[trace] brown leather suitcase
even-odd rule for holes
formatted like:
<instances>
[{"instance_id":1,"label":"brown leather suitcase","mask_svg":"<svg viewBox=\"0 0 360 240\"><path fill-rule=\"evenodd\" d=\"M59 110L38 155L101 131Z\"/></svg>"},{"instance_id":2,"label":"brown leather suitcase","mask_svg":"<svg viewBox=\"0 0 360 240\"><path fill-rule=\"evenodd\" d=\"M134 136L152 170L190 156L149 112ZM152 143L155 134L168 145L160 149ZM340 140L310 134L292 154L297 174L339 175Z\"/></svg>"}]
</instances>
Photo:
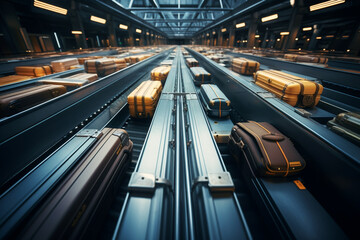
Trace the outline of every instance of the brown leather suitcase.
<instances>
[{"instance_id":1,"label":"brown leather suitcase","mask_svg":"<svg viewBox=\"0 0 360 240\"><path fill-rule=\"evenodd\" d=\"M51 79L47 79L41 80L39 82L46 84L61 85L66 87L75 88L81 87L89 83L89 82L90 81L86 80L63 78L55 78ZM68 90L70 90L69 88Z\"/></svg>"},{"instance_id":2,"label":"brown leather suitcase","mask_svg":"<svg viewBox=\"0 0 360 240\"><path fill-rule=\"evenodd\" d=\"M199 65L198 61L194 58L187 58L186 61L186 65L187 63L188 67L192 68L190 67L198 67Z\"/></svg>"},{"instance_id":3,"label":"brown leather suitcase","mask_svg":"<svg viewBox=\"0 0 360 240\"><path fill-rule=\"evenodd\" d=\"M25 87L16 89L5 92L0 94L0 117L9 116L22 111L46 101L66 93L66 87L59 85L37 85L39 86Z\"/></svg>"},{"instance_id":4,"label":"brown leather suitcase","mask_svg":"<svg viewBox=\"0 0 360 240\"><path fill-rule=\"evenodd\" d=\"M244 156L251 170L255 176L280 176L284 177L295 174L303 170L306 164L305 161L295 148L289 138L288 138L267 122L258 122L250 121L248 122L242 122L236 123L231 132L229 143L230 150L236 159L240 161L241 156Z\"/></svg>"},{"instance_id":5,"label":"brown leather suitcase","mask_svg":"<svg viewBox=\"0 0 360 240\"><path fill-rule=\"evenodd\" d=\"M49 193L49 195L38 209L34 209L36 214L33 214L27 225L22 226L22 230L19 234L19 239L80 239L93 230L92 227L101 224L104 211L105 213L111 203L111 199L120 178L131 160L133 144L125 130L119 129L105 128L98 137L97 143L89 149L69 173L67 173L54 190Z\"/></svg>"}]
</instances>

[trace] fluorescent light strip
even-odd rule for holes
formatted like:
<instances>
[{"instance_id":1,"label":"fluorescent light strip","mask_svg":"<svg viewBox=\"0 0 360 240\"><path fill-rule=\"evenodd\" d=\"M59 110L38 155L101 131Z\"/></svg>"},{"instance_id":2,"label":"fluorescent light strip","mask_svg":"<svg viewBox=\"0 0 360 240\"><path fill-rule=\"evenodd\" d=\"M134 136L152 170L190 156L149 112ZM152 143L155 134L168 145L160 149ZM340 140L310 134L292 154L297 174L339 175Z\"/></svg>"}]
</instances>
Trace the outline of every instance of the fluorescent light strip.
<instances>
[{"instance_id":1,"label":"fluorescent light strip","mask_svg":"<svg viewBox=\"0 0 360 240\"><path fill-rule=\"evenodd\" d=\"M278 18L278 14L274 14L266 17L261 18L261 21L264 22L270 21Z\"/></svg>"},{"instance_id":2,"label":"fluorescent light strip","mask_svg":"<svg viewBox=\"0 0 360 240\"><path fill-rule=\"evenodd\" d=\"M320 36L315 38L318 40L322 39L322 37Z\"/></svg>"},{"instance_id":3,"label":"fluorescent light strip","mask_svg":"<svg viewBox=\"0 0 360 240\"><path fill-rule=\"evenodd\" d=\"M259 38L261 36L259 35L255 35L255 38Z\"/></svg>"},{"instance_id":4,"label":"fluorescent light strip","mask_svg":"<svg viewBox=\"0 0 360 240\"><path fill-rule=\"evenodd\" d=\"M289 32L281 32L280 35L284 36L285 35L289 35Z\"/></svg>"},{"instance_id":5,"label":"fluorescent light strip","mask_svg":"<svg viewBox=\"0 0 360 240\"><path fill-rule=\"evenodd\" d=\"M61 49L61 47L59 42L58 37L56 32L54 32L54 35L59 49Z\"/></svg>"},{"instance_id":6,"label":"fluorescent light strip","mask_svg":"<svg viewBox=\"0 0 360 240\"><path fill-rule=\"evenodd\" d=\"M236 28L241 28L246 26L245 22L240 23L236 24Z\"/></svg>"},{"instance_id":7,"label":"fluorescent light strip","mask_svg":"<svg viewBox=\"0 0 360 240\"><path fill-rule=\"evenodd\" d=\"M313 5L310 6L310 11L314 11L330 7L336 5L340 4L345 3L345 0L330 0L328 1L327 1Z\"/></svg>"},{"instance_id":8,"label":"fluorescent light strip","mask_svg":"<svg viewBox=\"0 0 360 240\"><path fill-rule=\"evenodd\" d=\"M82 34L82 31L72 31L72 35L73 34L77 35Z\"/></svg>"},{"instance_id":9,"label":"fluorescent light strip","mask_svg":"<svg viewBox=\"0 0 360 240\"><path fill-rule=\"evenodd\" d=\"M127 30L128 28L128 26L126 25L120 24L119 27L121 29Z\"/></svg>"},{"instance_id":10,"label":"fluorescent light strip","mask_svg":"<svg viewBox=\"0 0 360 240\"><path fill-rule=\"evenodd\" d=\"M227 30L228 29L224 28L220 31L222 32L226 32Z\"/></svg>"},{"instance_id":11,"label":"fluorescent light strip","mask_svg":"<svg viewBox=\"0 0 360 240\"><path fill-rule=\"evenodd\" d=\"M301 30L306 31L311 31L312 29L312 27L305 27Z\"/></svg>"},{"instance_id":12,"label":"fluorescent light strip","mask_svg":"<svg viewBox=\"0 0 360 240\"><path fill-rule=\"evenodd\" d=\"M43 2L36 0L34 0L34 6L40 8L57 13L64 15L67 15L67 11L69 10L60 7Z\"/></svg>"},{"instance_id":13,"label":"fluorescent light strip","mask_svg":"<svg viewBox=\"0 0 360 240\"><path fill-rule=\"evenodd\" d=\"M100 18L101 17L91 16L90 19L91 21L98 22L98 23L105 24L106 23L106 19Z\"/></svg>"},{"instance_id":14,"label":"fluorescent light strip","mask_svg":"<svg viewBox=\"0 0 360 240\"><path fill-rule=\"evenodd\" d=\"M143 31L140 29L136 29L137 34L138 33L141 33Z\"/></svg>"}]
</instances>

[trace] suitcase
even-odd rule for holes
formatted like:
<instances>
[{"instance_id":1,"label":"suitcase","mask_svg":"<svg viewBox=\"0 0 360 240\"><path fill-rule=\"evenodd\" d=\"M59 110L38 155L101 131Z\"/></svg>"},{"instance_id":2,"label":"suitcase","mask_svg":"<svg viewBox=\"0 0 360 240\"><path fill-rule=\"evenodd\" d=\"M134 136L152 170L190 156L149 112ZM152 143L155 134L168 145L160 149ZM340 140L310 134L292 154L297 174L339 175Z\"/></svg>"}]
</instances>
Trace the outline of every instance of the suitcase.
<instances>
[{"instance_id":1,"label":"suitcase","mask_svg":"<svg viewBox=\"0 0 360 240\"><path fill-rule=\"evenodd\" d=\"M130 56L124 58L126 62L127 63L131 63Z\"/></svg>"},{"instance_id":2,"label":"suitcase","mask_svg":"<svg viewBox=\"0 0 360 240\"><path fill-rule=\"evenodd\" d=\"M151 72L151 80L156 81L160 81L164 82L166 79L171 69L171 66L161 66L154 68Z\"/></svg>"},{"instance_id":3,"label":"suitcase","mask_svg":"<svg viewBox=\"0 0 360 240\"><path fill-rule=\"evenodd\" d=\"M189 68L194 67L198 67L199 65L198 61L194 58L187 58L186 60L186 64L187 64Z\"/></svg>"},{"instance_id":4,"label":"suitcase","mask_svg":"<svg viewBox=\"0 0 360 240\"><path fill-rule=\"evenodd\" d=\"M9 116L22 111L63 94L66 93L66 89L64 86L56 85L41 85L35 86L30 87L20 88L2 93L0 96L0 117Z\"/></svg>"},{"instance_id":5,"label":"suitcase","mask_svg":"<svg viewBox=\"0 0 360 240\"><path fill-rule=\"evenodd\" d=\"M88 80L86 81L92 82L98 79L98 78L97 74L89 73L80 73L67 77L69 79Z\"/></svg>"},{"instance_id":6,"label":"suitcase","mask_svg":"<svg viewBox=\"0 0 360 240\"><path fill-rule=\"evenodd\" d=\"M311 56L307 55L300 55L296 57L296 61L299 62L304 62L315 63L326 64L328 61L328 59L324 57Z\"/></svg>"},{"instance_id":7,"label":"suitcase","mask_svg":"<svg viewBox=\"0 0 360 240\"><path fill-rule=\"evenodd\" d=\"M112 195L115 192L118 185L118 180L123 174L131 159L133 145L126 131L122 129L117 129L105 128L98 137L99 138L93 147L90 148L73 168L58 182L57 187L50 192L48 197L43 202L39 208L35 209L36 214L32 214L27 224L21 227L22 230L19 235L20 239L28 238L35 239L80 239L92 232L96 226L101 224L106 211L111 203Z\"/></svg>"},{"instance_id":8,"label":"suitcase","mask_svg":"<svg viewBox=\"0 0 360 240\"><path fill-rule=\"evenodd\" d=\"M232 61L232 70L235 72L246 75L251 75L257 71L258 71L260 67L260 63L256 61L252 61L245 58L234 58Z\"/></svg>"},{"instance_id":9,"label":"suitcase","mask_svg":"<svg viewBox=\"0 0 360 240\"><path fill-rule=\"evenodd\" d=\"M137 118L145 118L154 116L155 109L161 93L162 87L161 82L157 81L152 81L148 80L150 81L145 81L140 84L128 97L128 101L130 113L131 116Z\"/></svg>"},{"instance_id":10,"label":"suitcase","mask_svg":"<svg viewBox=\"0 0 360 240\"><path fill-rule=\"evenodd\" d=\"M78 58L78 61L80 65L84 65L84 62L87 60L96 59L100 59L104 57L102 56L90 56L88 57Z\"/></svg>"},{"instance_id":11,"label":"suitcase","mask_svg":"<svg viewBox=\"0 0 360 240\"><path fill-rule=\"evenodd\" d=\"M53 72L53 70L51 66L17 66L19 67L15 67L15 73L18 75L27 76L40 77L54 73Z\"/></svg>"},{"instance_id":12,"label":"suitcase","mask_svg":"<svg viewBox=\"0 0 360 240\"><path fill-rule=\"evenodd\" d=\"M53 79L48 79L40 80L39 82L46 84L61 85L68 87L72 87L74 88L81 87L89 83L89 81L88 80L72 79L67 79L55 78Z\"/></svg>"},{"instance_id":13,"label":"suitcase","mask_svg":"<svg viewBox=\"0 0 360 240\"><path fill-rule=\"evenodd\" d=\"M290 140L269 123L249 121L250 122L238 122L232 129L229 142L229 148L236 160L240 161L240 156L244 155L247 162L251 170L255 176L279 176L284 177L295 174L304 169L306 164L303 158L297 151Z\"/></svg>"},{"instance_id":14,"label":"suitcase","mask_svg":"<svg viewBox=\"0 0 360 240\"><path fill-rule=\"evenodd\" d=\"M284 58L291 61L296 61L296 60L298 56L299 55L293 54L286 54L285 53Z\"/></svg>"},{"instance_id":15,"label":"suitcase","mask_svg":"<svg viewBox=\"0 0 360 240\"><path fill-rule=\"evenodd\" d=\"M211 74L207 72L204 68L200 67L191 67L190 70L191 73L195 84L198 85L200 85L206 83L210 83L211 79Z\"/></svg>"},{"instance_id":16,"label":"suitcase","mask_svg":"<svg viewBox=\"0 0 360 240\"><path fill-rule=\"evenodd\" d=\"M120 70L127 67L127 66L126 62L124 58L113 58L114 62L115 60L116 67L116 71Z\"/></svg>"},{"instance_id":17,"label":"suitcase","mask_svg":"<svg viewBox=\"0 0 360 240\"><path fill-rule=\"evenodd\" d=\"M173 60L165 60L161 62L160 65L163 66L163 65L172 66L173 62Z\"/></svg>"},{"instance_id":18,"label":"suitcase","mask_svg":"<svg viewBox=\"0 0 360 240\"><path fill-rule=\"evenodd\" d=\"M202 84L199 92L200 100L205 110L205 111L208 115L221 118L222 117L227 117L230 113L231 109L229 100L224 94L216 85L210 84Z\"/></svg>"},{"instance_id":19,"label":"suitcase","mask_svg":"<svg viewBox=\"0 0 360 240\"><path fill-rule=\"evenodd\" d=\"M62 59L50 62L54 72L61 72L69 70L71 66L75 65L79 65L78 59L76 58L65 58L67 59Z\"/></svg>"},{"instance_id":20,"label":"suitcase","mask_svg":"<svg viewBox=\"0 0 360 240\"><path fill-rule=\"evenodd\" d=\"M85 61L84 65L86 73L96 73L99 77L103 77L116 71L116 64L114 60L113 59L109 59L103 58L104 59L99 59L89 60Z\"/></svg>"},{"instance_id":21,"label":"suitcase","mask_svg":"<svg viewBox=\"0 0 360 240\"><path fill-rule=\"evenodd\" d=\"M255 84L274 94L279 98L292 106L301 107L313 107L317 105L320 99L321 95L323 91L323 86L315 82L311 81L289 74L284 73L280 71L274 70L261 70L263 71L258 71L254 74Z\"/></svg>"},{"instance_id":22,"label":"suitcase","mask_svg":"<svg viewBox=\"0 0 360 240\"><path fill-rule=\"evenodd\" d=\"M328 126L331 130L348 139L354 143L360 146L360 114L358 113L351 112L347 112L345 113L341 113L337 115L334 119L330 120L327 124Z\"/></svg>"},{"instance_id":23,"label":"suitcase","mask_svg":"<svg viewBox=\"0 0 360 240\"><path fill-rule=\"evenodd\" d=\"M0 80L0 86L1 86L13 83L20 82L26 80L34 78L31 76L14 75L8 75L10 76L1 77Z\"/></svg>"},{"instance_id":24,"label":"suitcase","mask_svg":"<svg viewBox=\"0 0 360 240\"><path fill-rule=\"evenodd\" d=\"M70 66L69 70L77 69L82 67L82 65L74 65Z\"/></svg>"}]
</instances>

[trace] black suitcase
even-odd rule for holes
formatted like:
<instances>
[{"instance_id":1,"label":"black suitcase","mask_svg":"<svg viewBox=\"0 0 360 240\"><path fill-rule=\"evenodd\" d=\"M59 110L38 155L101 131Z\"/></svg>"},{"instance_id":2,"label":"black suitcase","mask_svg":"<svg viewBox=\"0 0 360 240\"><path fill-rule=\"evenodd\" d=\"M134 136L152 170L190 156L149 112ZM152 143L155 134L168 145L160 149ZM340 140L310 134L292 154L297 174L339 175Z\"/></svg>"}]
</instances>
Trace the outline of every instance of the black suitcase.
<instances>
[{"instance_id":1,"label":"black suitcase","mask_svg":"<svg viewBox=\"0 0 360 240\"><path fill-rule=\"evenodd\" d=\"M1 94L0 95L0 117L10 116L46 101L66 93L66 88L61 85L39 85L35 86L18 88L13 90L7 91Z\"/></svg>"},{"instance_id":2,"label":"black suitcase","mask_svg":"<svg viewBox=\"0 0 360 240\"><path fill-rule=\"evenodd\" d=\"M192 75L195 85L200 85L206 83L210 83L211 79L211 74L207 72L204 68L200 67L193 67L189 69Z\"/></svg>"},{"instance_id":3,"label":"black suitcase","mask_svg":"<svg viewBox=\"0 0 360 240\"><path fill-rule=\"evenodd\" d=\"M80 161L66 176L51 193L43 204L36 211L29 220L27 224L22 227L19 237L28 239L79 239L93 237L98 229L97 228L101 223L103 216L110 204L112 199L111 194L115 192L117 180L128 164L131 160L131 156L133 144L129 138L126 130L105 128L100 135L97 142L86 154Z\"/></svg>"},{"instance_id":4,"label":"black suitcase","mask_svg":"<svg viewBox=\"0 0 360 240\"><path fill-rule=\"evenodd\" d=\"M358 145L360 145L360 114L358 113L349 112L345 113L342 113L338 114L335 118L329 121L327 125L333 131L341 135Z\"/></svg>"},{"instance_id":5,"label":"black suitcase","mask_svg":"<svg viewBox=\"0 0 360 240\"><path fill-rule=\"evenodd\" d=\"M226 117L229 115L231 110L230 101L225 95L216 85L210 84L202 84L199 93L200 99L206 113L210 116L219 117L219 118Z\"/></svg>"}]
</instances>

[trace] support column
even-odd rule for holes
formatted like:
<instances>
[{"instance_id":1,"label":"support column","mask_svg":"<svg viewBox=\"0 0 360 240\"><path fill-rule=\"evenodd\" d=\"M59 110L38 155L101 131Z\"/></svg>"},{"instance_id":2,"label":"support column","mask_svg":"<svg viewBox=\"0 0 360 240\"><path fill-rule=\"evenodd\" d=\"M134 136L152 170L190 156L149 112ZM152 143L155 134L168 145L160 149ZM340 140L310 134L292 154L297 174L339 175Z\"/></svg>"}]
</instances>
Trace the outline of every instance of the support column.
<instances>
[{"instance_id":1,"label":"support column","mask_svg":"<svg viewBox=\"0 0 360 240\"><path fill-rule=\"evenodd\" d=\"M217 32L218 36L217 37L217 44L215 45L219 46L223 46L222 45L223 38L222 33L221 31L222 27L220 27Z\"/></svg>"},{"instance_id":2,"label":"support column","mask_svg":"<svg viewBox=\"0 0 360 240\"><path fill-rule=\"evenodd\" d=\"M3 28L4 32L4 37L8 44L11 48L11 53L24 53L29 50L33 52L33 48L30 41L27 41L28 38L26 30L21 27L18 17L14 8L12 4L6 1L0 1L0 14L1 24Z\"/></svg>"},{"instance_id":3,"label":"support column","mask_svg":"<svg viewBox=\"0 0 360 240\"><path fill-rule=\"evenodd\" d=\"M133 26L129 24L128 29L128 37L129 35L128 40L128 46L133 46L135 45L134 42L135 41L134 36L134 30Z\"/></svg>"},{"instance_id":4,"label":"support column","mask_svg":"<svg viewBox=\"0 0 360 240\"><path fill-rule=\"evenodd\" d=\"M114 20L113 22L113 17L111 15L107 15L107 21L108 31L110 46L115 47L117 47L118 46L117 41L117 37L116 33L117 25L116 27Z\"/></svg>"},{"instance_id":5,"label":"support column","mask_svg":"<svg viewBox=\"0 0 360 240\"><path fill-rule=\"evenodd\" d=\"M258 22L258 15L259 14L256 13L252 14L249 28L248 33L247 44L247 48L253 48L255 45L255 38Z\"/></svg>"},{"instance_id":6,"label":"support column","mask_svg":"<svg viewBox=\"0 0 360 240\"><path fill-rule=\"evenodd\" d=\"M75 37L76 42L77 46L75 47L84 49L87 48L88 48L86 40L84 28L82 23L81 16L78 11L79 7L79 4L73 0L71 2L71 9L69 12L69 13L71 20L72 26L72 30L80 31L83 33L81 34L76 34Z\"/></svg>"},{"instance_id":7,"label":"support column","mask_svg":"<svg viewBox=\"0 0 360 240\"><path fill-rule=\"evenodd\" d=\"M350 49L350 53L356 56L358 56L360 52L360 24L358 24L358 25L355 32L353 37L352 38L351 43L349 45L348 49Z\"/></svg>"},{"instance_id":8,"label":"support column","mask_svg":"<svg viewBox=\"0 0 360 240\"><path fill-rule=\"evenodd\" d=\"M322 27L318 25L315 27L314 27L312 36L311 37L310 43L309 43L307 51L308 50L315 50L316 44L318 40L317 41L316 37L320 36L321 30L322 32Z\"/></svg>"},{"instance_id":9,"label":"support column","mask_svg":"<svg viewBox=\"0 0 360 240\"><path fill-rule=\"evenodd\" d=\"M235 45L235 20L229 28L229 39L228 46L230 47L234 47Z\"/></svg>"},{"instance_id":10,"label":"support column","mask_svg":"<svg viewBox=\"0 0 360 240\"><path fill-rule=\"evenodd\" d=\"M140 46L144 46L145 45L144 42L144 35L145 33L143 29L140 35L140 37L139 41L140 39L139 44Z\"/></svg>"},{"instance_id":11,"label":"support column","mask_svg":"<svg viewBox=\"0 0 360 240\"><path fill-rule=\"evenodd\" d=\"M210 46L214 46L214 38L213 31L211 31L210 34Z\"/></svg>"},{"instance_id":12,"label":"support column","mask_svg":"<svg viewBox=\"0 0 360 240\"><path fill-rule=\"evenodd\" d=\"M263 40L261 44L261 48L266 48L266 46L268 42L266 42L267 37L268 39L269 31L267 27L266 30Z\"/></svg>"},{"instance_id":13,"label":"support column","mask_svg":"<svg viewBox=\"0 0 360 240\"><path fill-rule=\"evenodd\" d=\"M295 48L296 44L296 38L300 29L303 17L304 11L305 13L305 9L303 6L303 2L302 0L298 0L295 4L292 14L289 26L288 28L289 34L285 39L284 37L284 42L282 46L282 50L291 49Z\"/></svg>"}]
</instances>

